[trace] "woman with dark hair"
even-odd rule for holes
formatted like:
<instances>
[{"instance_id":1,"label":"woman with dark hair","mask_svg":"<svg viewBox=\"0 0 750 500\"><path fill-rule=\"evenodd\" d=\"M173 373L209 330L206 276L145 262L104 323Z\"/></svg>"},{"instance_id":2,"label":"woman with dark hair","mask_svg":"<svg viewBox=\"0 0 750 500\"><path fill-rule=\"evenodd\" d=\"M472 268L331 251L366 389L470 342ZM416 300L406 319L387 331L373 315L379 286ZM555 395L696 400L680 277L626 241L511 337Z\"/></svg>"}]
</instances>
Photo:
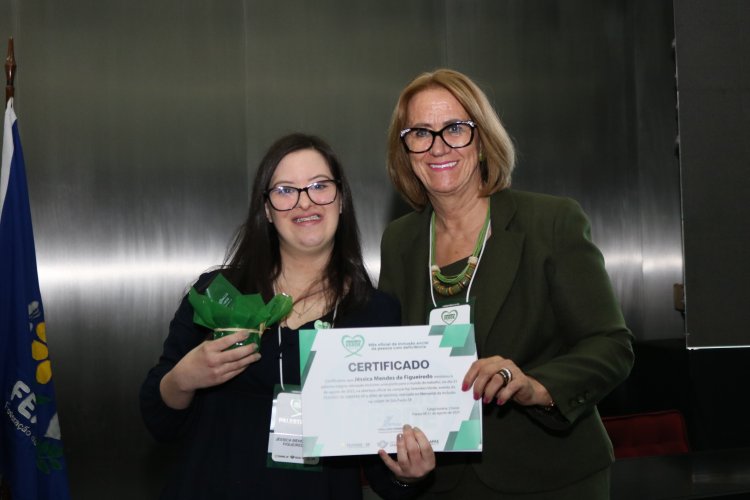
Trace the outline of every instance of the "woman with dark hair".
<instances>
[{"instance_id":1,"label":"woman with dark hair","mask_svg":"<svg viewBox=\"0 0 750 500\"><path fill-rule=\"evenodd\" d=\"M267 303L276 293L286 293L294 299L293 311L261 337L260 343L227 349L248 337L246 333L234 333L215 340L206 340L209 330L193 323L193 309L186 296L174 317L158 364L151 369L141 389L141 411L147 426L158 440L180 440L185 448L174 475L161 498L190 499L299 498L360 498L362 494L360 471L362 466L373 489L384 497L405 498L420 492L420 480L434 468L434 455L425 435L407 425L398 437L396 461L381 450L380 457L337 457L320 459L318 464L292 464L275 460L269 452L269 433L275 396L300 383L298 329L319 328L321 323L331 327L391 326L401 324L398 302L373 288L363 263L351 192L339 162L329 146L316 136L294 134L281 138L271 146L256 172L247 219L229 249L227 261L219 270L202 275L195 284L196 291L204 291L219 271L243 294L259 293Z\"/></svg>"},{"instance_id":2,"label":"woman with dark hair","mask_svg":"<svg viewBox=\"0 0 750 500\"><path fill-rule=\"evenodd\" d=\"M388 135L388 172L395 187L415 210L390 224L382 237L380 287L401 300L404 324L440 323L442 311L463 315L463 322L473 323L479 359L470 367L461 383L463 389L484 402L482 454L444 454L439 456L430 498L487 498L507 500L588 500L609 498L609 469L613 459L612 448L595 405L627 377L633 363L632 339L611 286L601 253L591 240L589 220L574 200L510 189L515 157L513 143L483 91L468 76L446 68L419 75L403 89L393 113Z\"/></svg>"},{"instance_id":3,"label":"woman with dark hair","mask_svg":"<svg viewBox=\"0 0 750 500\"><path fill-rule=\"evenodd\" d=\"M225 275L240 288L250 289L255 288L262 294L269 297L274 294L273 285L280 277L283 281L281 250L288 243L279 239L279 233L272 220L274 213L281 214L272 206L274 192L269 192L277 167L287 155L300 151L312 157L320 157L330 170L330 179L322 177L326 182L332 181L330 187L338 202L338 223L332 240L324 243L330 247L330 257L320 275L314 277L315 283L303 280L302 298L313 289L326 287L326 311L331 311L338 300L340 310L363 304L371 292L372 286L363 262L351 191L346 181L339 161L329 146L315 137L294 134L283 138L273 146L262 160L255 179L247 220L238 233L230 250L231 258ZM279 291L292 292L299 290L290 290L282 286ZM318 283L324 276L326 283ZM297 310L305 305L300 303Z\"/></svg>"}]
</instances>

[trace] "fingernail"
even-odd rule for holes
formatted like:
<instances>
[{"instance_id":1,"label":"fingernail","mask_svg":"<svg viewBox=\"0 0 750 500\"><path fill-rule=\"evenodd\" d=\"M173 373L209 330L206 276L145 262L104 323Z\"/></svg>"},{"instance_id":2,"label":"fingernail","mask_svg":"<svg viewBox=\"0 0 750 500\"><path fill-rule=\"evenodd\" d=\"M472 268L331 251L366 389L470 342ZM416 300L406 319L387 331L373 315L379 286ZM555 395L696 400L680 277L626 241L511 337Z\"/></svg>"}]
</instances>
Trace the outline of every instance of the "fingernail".
<instances>
[{"instance_id":1,"label":"fingernail","mask_svg":"<svg viewBox=\"0 0 750 500\"><path fill-rule=\"evenodd\" d=\"M503 406L505 403L506 402L500 399L497 400L497 405L499 406Z\"/></svg>"},{"instance_id":2,"label":"fingernail","mask_svg":"<svg viewBox=\"0 0 750 500\"><path fill-rule=\"evenodd\" d=\"M483 400L484 405L485 404L488 404L491 400L492 399L488 396L485 396Z\"/></svg>"},{"instance_id":3,"label":"fingernail","mask_svg":"<svg viewBox=\"0 0 750 500\"><path fill-rule=\"evenodd\" d=\"M397 436L397 441L402 441L403 439L403 434L399 433Z\"/></svg>"},{"instance_id":4,"label":"fingernail","mask_svg":"<svg viewBox=\"0 0 750 500\"><path fill-rule=\"evenodd\" d=\"M463 383L462 386L462 391L467 392L469 388L469 384L465 383Z\"/></svg>"},{"instance_id":5,"label":"fingernail","mask_svg":"<svg viewBox=\"0 0 750 500\"><path fill-rule=\"evenodd\" d=\"M474 400L478 400L480 399L480 395L476 393L474 393L473 396Z\"/></svg>"}]
</instances>

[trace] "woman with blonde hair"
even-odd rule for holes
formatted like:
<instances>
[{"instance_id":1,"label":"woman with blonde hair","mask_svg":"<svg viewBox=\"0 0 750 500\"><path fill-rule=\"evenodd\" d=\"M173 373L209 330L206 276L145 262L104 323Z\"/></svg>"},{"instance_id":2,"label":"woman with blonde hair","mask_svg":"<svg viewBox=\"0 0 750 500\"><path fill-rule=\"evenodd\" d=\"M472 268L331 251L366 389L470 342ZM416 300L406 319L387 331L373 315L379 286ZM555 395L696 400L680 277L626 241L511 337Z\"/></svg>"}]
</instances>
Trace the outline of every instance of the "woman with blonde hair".
<instances>
[{"instance_id":1,"label":"woman with blonde hair","mask_svg":"<svg viewBox=\"0 0 750 500\"><path fill-rule=\"evenodd\" d=\"M633 364L632 335L625 324L599 249L591 242L589 221L578 204L569 199L510 189L515 160L513 143L483 91L469 77L453 70L443 69L417 76L402 92L392 116L388 137L388 173L397 190L416 210L390 224L382 237L379 288L395 295L401 302L404 324L440 324L443 312L457 313L460 322L473 322L479 358L463 377L462 388L484 402L482 454L439 454L430 498L556 499L604 499L609 497L609 469L614 457L595 405L627 377Z\"/></svg>"}]
</instances>

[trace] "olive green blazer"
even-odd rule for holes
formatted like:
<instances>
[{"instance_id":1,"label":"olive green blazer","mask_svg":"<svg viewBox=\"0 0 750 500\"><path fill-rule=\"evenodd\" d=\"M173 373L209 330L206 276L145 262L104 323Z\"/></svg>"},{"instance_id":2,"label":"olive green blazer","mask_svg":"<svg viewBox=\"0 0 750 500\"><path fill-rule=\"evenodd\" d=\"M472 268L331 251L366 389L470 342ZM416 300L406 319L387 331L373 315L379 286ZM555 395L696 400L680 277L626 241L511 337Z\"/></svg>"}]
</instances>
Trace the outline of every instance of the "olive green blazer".
<instances>
[{"instance_id":1,"label":"olive green blazer","mask_svg":"<svg viewBox=\"0 0 750 500\"><path fill-rule=\"evenodd\" d=\"M602 255L590 238L590 222L574 200L506 189L491 196L491 232L472 284L474 327L479 358L497 355L512 359L523 371L539 380L549 390L559 411L550 414L510 402L502 407L487 403L483 417L483 450L481 454L439 453L433 491L453 489L467 463L474 467L478 477L490 487L503 492L526 492L550 490L571 484L609 466L613 460L612 446L594 406L627 377L633 364L632 335L625 324L606 271ZM396 296L401 301L403 324L425 324L432 304L429 291L428 252L431 208L409 214L390 223L382 237L379 288Z\"/></svg>"}]
</instances>

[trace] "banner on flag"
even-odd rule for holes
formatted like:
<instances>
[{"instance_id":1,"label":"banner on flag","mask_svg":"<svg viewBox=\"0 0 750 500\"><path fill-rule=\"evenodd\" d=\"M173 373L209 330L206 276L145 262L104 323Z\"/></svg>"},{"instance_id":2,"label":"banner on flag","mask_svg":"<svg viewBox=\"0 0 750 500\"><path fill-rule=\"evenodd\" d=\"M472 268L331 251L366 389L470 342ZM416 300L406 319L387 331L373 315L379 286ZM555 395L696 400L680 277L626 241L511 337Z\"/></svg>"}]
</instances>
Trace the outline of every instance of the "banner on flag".
<instances>
[{"instance_id":1,"label":"banner on flag","mask_svg":"<svg viewBox=\"0 0 750 500\"><path fill-rule=\"evenodd\" d=\"M8 486L13 500L70 499L69 488L54 394L51 364L48 351L43 308L38 279L32 224L24 162L12 97L6 106L0 172L0 368L0 395L3 407L0 418L0 474L4 486Z\"/></svg>"}]
</instances>

